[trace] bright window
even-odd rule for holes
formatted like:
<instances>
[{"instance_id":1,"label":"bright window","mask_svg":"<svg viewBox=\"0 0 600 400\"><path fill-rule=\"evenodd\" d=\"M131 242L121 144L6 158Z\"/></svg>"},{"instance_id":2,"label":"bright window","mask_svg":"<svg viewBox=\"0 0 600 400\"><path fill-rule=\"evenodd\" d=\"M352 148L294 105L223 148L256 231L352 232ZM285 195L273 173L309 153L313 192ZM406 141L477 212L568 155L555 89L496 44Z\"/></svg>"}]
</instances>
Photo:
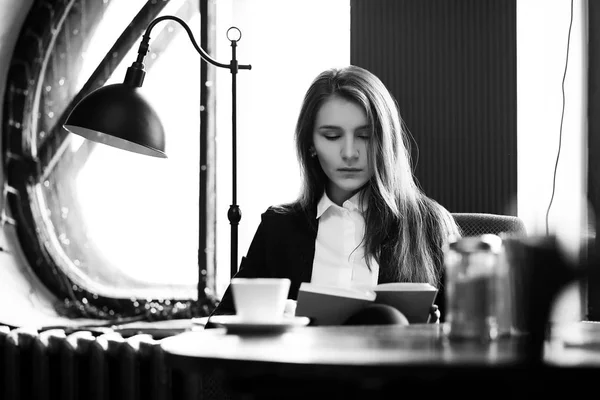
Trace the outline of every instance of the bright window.
<instances>
[{"instance_id":1,"label":"bright window","mask_svg":"<svg viewBox=\"0 0 600 400\"><path fill-rule=\"evenodd\" d=\"M41 239L59 267L77 286L97 295L113 298L140 299L187 299L196 297L197 276L200 102L200 57L193 47L185 30L175 21L161 21L152 31L150 44L151 48L144 61L147 72L142 90L153 104L165 127L168 159L151 158L96 144L69 133L63 145L56 146L45 141L60 127L59 117L70 99L65 93L65 87L74 94L82 89L106 55L120 61L110 76L105 77L105 84L123 82L126 68L136 60L138 47L146 26L128 34L136 40L123 54L109 51L140 11L152 3L141 0L132 1L114 0L80 5L67 11L52 51L48 55L39 102L40 118L33 121L32 152L43 152L42 147L50 148L54 161L45 166L42 178L32 189L32 202L37 209ZM178 16L186 22L199 40L200 22L198 3L192 0L177 0L154 6L159 15L169 14ZM94 28L84 32L77 25L83 21L93 24ZM80 51L74 51L74 43L79 43Z\"/></svg>"},{"instance_id":2,"label":"bright window","mask_svg":"<svg viewBox=\"0 0 600 400\"><path fill-rule=\"evenodd\" d=\"M172 37L159 55L151 53L146 56L153 64L144 81L143 90L154 106L165 128L168 159L160 159L131 153L107 146L95 146L76 178L75 186L82 215L89 237L106 258L106 262L118 270L123 284L116 284L126 291L131 292L131 285L156 293L157 287L164 291L168 285L175 291L164 292L163 297L181 297L180 290L187 288L187 296L194 295L197 278L199 158L200 57L193 48L187 34L176 22L162 21L152 31L150 46L154 49L152 39L158 37L167 30ZM136 59L138 42L106 83L122 82L126 68ZM185 13L187 21L193 32L199 33L200 18L197 10L193 13ZM170 3L161 14L176 14L178 1ZM83 139L74 137L72 149L76 150ZM122 13L114 12L112 22ZM124 6L129 2L116 2Z\"/></svg>"}]
</instances>

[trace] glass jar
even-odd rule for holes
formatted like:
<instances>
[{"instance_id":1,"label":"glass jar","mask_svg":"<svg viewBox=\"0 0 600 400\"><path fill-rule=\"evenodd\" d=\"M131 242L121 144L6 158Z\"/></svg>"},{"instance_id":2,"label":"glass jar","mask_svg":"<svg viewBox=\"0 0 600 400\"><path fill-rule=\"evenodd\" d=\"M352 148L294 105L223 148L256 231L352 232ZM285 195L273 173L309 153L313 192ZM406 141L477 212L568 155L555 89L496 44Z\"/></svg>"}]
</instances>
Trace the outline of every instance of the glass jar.
<instances>
[{"instance_id":1,"label":"glass jar","mask_svg":"<svg viewBox=\"0 0 600 400\"><path fill-rule=\"evenodd\" d=\"M502 256L503 252L502 240L499 236L490 234L461 238L450 243L445 251L444 262L446 273L446 305L447 309L445 330L449 338L464 339L479 339L485 341L494 340L503 334L510 331L510 316L506 313L511 309L507 301L511 295L508 286L508 268Z\"/></svg>"}]
</instances>

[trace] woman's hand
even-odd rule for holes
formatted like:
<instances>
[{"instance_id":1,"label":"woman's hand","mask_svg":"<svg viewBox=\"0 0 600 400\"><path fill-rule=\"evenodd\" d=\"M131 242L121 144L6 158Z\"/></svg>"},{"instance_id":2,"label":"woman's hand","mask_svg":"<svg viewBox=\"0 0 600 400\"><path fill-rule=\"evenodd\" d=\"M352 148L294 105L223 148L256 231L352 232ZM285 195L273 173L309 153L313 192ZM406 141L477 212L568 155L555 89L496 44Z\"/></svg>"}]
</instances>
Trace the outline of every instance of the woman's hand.
<instances>
[{"instance_id":1,"label":"woman's hand","mask_svg":"<svg viewBox=\"0 0 600 400\"><path fill-rule=\"evenodd\" d=\"M439 324L440 322L441 314L437 305L433 304L430 309L428 321L428 323L434 323Z\"/></svg>"}]
</instances>

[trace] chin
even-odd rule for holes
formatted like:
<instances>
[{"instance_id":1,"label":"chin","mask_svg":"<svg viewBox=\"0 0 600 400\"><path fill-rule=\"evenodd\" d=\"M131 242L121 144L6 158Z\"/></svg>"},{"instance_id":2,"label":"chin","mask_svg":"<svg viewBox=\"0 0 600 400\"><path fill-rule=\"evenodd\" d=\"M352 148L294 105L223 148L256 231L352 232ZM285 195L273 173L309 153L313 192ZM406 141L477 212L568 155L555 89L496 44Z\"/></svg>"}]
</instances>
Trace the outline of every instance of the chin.
<instances>
[{"instance_id":1,"label":"chin","mask_svg":"<svg viewBox=\"0 0 600 400\"><path fill-rule=\"evenodd\" d=\"M344 191L350 193L354 194L353 195L359 191L364 187L365 183L359 183L350 185L346 183L347 184L337 184L338 187Z\"/></svg>"}]
</instances>

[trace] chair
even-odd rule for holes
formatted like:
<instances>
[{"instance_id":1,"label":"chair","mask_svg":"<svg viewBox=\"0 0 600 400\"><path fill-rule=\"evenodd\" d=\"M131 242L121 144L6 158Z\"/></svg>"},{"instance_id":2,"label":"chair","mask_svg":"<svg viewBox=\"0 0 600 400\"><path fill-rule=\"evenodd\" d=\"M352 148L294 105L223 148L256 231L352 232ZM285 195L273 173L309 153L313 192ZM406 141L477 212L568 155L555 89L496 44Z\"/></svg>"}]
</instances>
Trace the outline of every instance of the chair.
<instances>
[{"instance_id":1,"label":"chair","mask_svg":"<svg viewBox=\"0 0 600 400\"><path fill-rule=\"evenodd\" d=\"M484 234L506 234L512 236L526 236L526 228L524 223L519 217L507 215L480 213L453 213L452 215L460 228L463 236L476 236Z\"/></svg>"}]
</instances>

